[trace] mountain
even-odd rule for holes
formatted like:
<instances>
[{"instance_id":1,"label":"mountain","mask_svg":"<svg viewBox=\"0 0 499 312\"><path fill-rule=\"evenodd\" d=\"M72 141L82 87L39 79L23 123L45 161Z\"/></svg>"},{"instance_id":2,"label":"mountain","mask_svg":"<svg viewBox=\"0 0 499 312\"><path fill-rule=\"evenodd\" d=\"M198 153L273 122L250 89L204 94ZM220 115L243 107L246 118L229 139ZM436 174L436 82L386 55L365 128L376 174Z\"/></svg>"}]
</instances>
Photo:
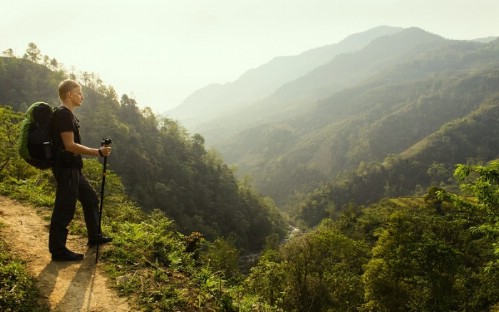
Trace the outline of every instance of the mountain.
<instances>
[{"instance_id":1,"label":"mountain","mask_svg":"<svg viewBox=\"0 0 499 312\"><path fill-rule=\"evenodd\" d=\"M447 168L471 158L487 160L499 154L493 140L482 139L489 133L496 133L491 128L475 130L482 134L471 138L465 153L461 146L448 146L452 153L424 143L443 129L463 118L476 114L487 101L494 105L498 82L496 78L499 64L498 41L482 42L448 40L418 28L408 28L373 40L360 50L337 55L328 62L281 86L264 99L242 107L232 114L198 125L201 134L221 152L227 162L237 166L241 175L251 174L259 190L273 198L281 206L325 183L344 180L370 163L387 164L398 158L402 164L409 151L420 150L415 159L425 159L422 166L418 167L420 180L405 178L411 181L402 187L386 184L378 195L411 193L418 184L430 183L426 173L433 163L426 155L434 155L435 162L444 163ZM398 177L405 175L403 165L391 168ZM473 143L482 137L480 149ZM359 193L348 195L362 198Z\"/></svg>"},{"instance_id":2,"label":"mountain","mask_svg":"<svg viewBox=\"0 0 499 312\"><path fill-rule=\"evenodd\" d=\"M474 41L484 43L488 43L497 39L499 37L495 36L488 36L490 37L478 38L472 40Z\"/></svg>"},{"instance_id":3,"label":"mountain","mask_svg":"<svg viewBox=\"0 0 499 312\"><path fill-rule=\"evenodd\" d=\"M433 162L442 163L449 167L472 158L489 160L499 156L499 147L494 137L497 133L497 123L488 123L484 129L478 122L471 122L468 130L450 134L442 131L462 119L482 111L484 104L493 107L499 105L496 95L499 82L499 65L498 40L488 44L454 41L446 41L414 56L395 61L368 80L353 87L339 91L329 97L316 102L308 112L294 118L244 130L220 148L227 161L238 165L241 171L251 173L260 189L282 204L296 191L310 191L311 179L316 184L337 179L364 164L375 162L382 163L389 157L422 162L418 173L402 168L395 174L413 182L388 194L383 188L391 185L381 183L382 188L377 196L406 194L413 191L417 184L429 183L426 173ZM441 146L425 144L431 136L435 141L449 142L448 137L457 135L463 137L457 146L446 144L447 150ZM350 195L349 200L362 197L358 192ZM425 176L418 180L410 179L416 174ZM418 157L407 157L416 150ZM497 117L493 114L487 117L493 117L497 121Z\"/></svg>"},{"instance_id":4,"label":"mountain","mask_svg":"<svg viewBox=\"0 0 499 312\"><path fill-rule=\"evenodd\" d=\"M223 85L219 84L213 84L197 91L187 98L176 108L165 113L170 117L180 121L188 128L194 130L197 125L213 118L219 117L264 98L274 92L278 87L303 75L317 67L329 61L336 55L359 50L375 38L392 34L401 30L400 28L385 26L380 26L361 33L352 35L338 43L306 51L298 55L277 57L269 62L247 72L234 82Z\"/></svg>"},{"instance_id":5,"label":"mountain","mask_svg":"<svg viewBox=\"0 0 499 312\"><path fill-rule=\"evenodd\" d=\"M441 44L445 44L446 40L439 36L429 33L417 28L409 28L390 35L382 36L372 40L369 44L359 51L341 54L336 56L328 62L320 66L300 77L279 87L273 94L264 99L241 108L231 114L227 114L216 119L206 121L196 126L195 130L203 134L207 141L217 148L222 148L220 143L229 138L231 135L247 128L283 120L304 114L310 109L312 103L343 89L354 86L374 75L380 70L395 60L402 59L415 55L421 51Z\"/></svg>"}]
</instances>

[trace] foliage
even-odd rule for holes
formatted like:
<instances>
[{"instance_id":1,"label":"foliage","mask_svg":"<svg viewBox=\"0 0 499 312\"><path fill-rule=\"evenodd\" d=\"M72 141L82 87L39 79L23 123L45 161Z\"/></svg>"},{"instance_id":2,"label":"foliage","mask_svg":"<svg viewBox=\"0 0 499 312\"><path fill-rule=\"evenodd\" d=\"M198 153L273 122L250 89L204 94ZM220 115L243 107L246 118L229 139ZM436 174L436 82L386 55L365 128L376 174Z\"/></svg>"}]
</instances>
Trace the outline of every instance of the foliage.
<instances>
[{"instance_id":1,"label":"foliage","mask_svg":"<svg viewBox=\"0 0 499 312\"><path fill-rule=\"evenodd\" d=\"M292 238L277 249L267 249L252 269L245 281L249 294L243 298L250 302L255 297L269 311L407 311L492 311L499 301L499 291L495 285L499 279L498 268L497 236L498 162L494 161L486 165L458 165L455 174L465 193L453 194L442 188L431 188L424 198L404 197L381 201L367 207L350 206L333 214L334 220L323 221L319 226L302 235Z\"/></svg>"},{"instance_id":2,"label":"foliage","mask_svg":"<svg viewBox=\"0 0 499 312\"><path fill-rule=\"evenodd\" d=\"M495 259L488 264L487 269L490 273L499 275L499 161L495 160L486 165L458 165L454 175L459 182L461 182L460 187L466 194L470 194L476 198L476 201L470 201L468 197L462 197L442 192L438 193L442 199L450 200L453 204L462 209L473 213L480 212L479 224L471 228L474 233L481 234L491 240Z\"/></svg>"},{"instance_id":3,"label":"foliage","mask_svg":"<svg viewBox=\"0 0 499 312\"><path fill-rule=\"evenodd\" d=\"M115 239L112 245L104 250L101 259L120 293L130 297L142 311L172 310L193 311L205 310L222 311L303 311L311 309L315 311L391 311L424 310L440 311L459 310L488 311L499 301L499 294L495 285L498 278L496 245L497 241L497 214L490 214L497 206L497 161L485 166L459 166L455 176L466 182L462 186L469 194L462 195L452 194L442 189L430 189L426 201L422 198L401 198L383 201L368 207L351 206L307 233L292 237L282 245L270 244L241 284L239 278L228 280L231 272L237 272L233 255L238 252L227 241L205 242L198 233L186 237L175 230L175 223L158 210L144 215L122 192L124 188L117 177L109 173L109 202L106 197L106 228ZM100 165L94 160L85 163L91 183L96 184L100 181ZM129 201L129 207L120 204Z\"/></svg>"},{"instance_id":4,"label":"foliage","mask_svg":"<svg viewBox=\"0 0 499 312\"><path fill-rule=\"evenodd\" d=\"M106 174L105 195L103 214L103 230L114 238L113 244L102 253L101 260L110 276L114 279L119 293L131 297L135 305L143 311L171 310L196 311L203 307L212 310L231 304L232 300L227 293L225 280L218 274L212 272L208 267L200 267L199 254L204 240L198 235L186 237L177 231L174 222L166 217L163 212L157 210L145 214L125 193L125 189L118 176L110 170ZM20 262L4 254L5 247L0 244L0 270L11 277L4 280L14 284L6 284L2 289L8 291L8 296L4 296L6 311L46 311L33 305L37 292L33 281ZM54 189L46 171L41 171L35 176L44 183L33 184L36 178L29 178L24 181L20 191L20 182L11 177L3 181L0 185L7 195L38 205L46 197L50 198L49 206L53 205ZM102 185L102 166L98 161L85 159L85 173L91 184L97 189ZM69 230L74 234L85 234L84 217L80 208L77 212ZM29 196L23 192L30 192ZM22 301L26 305L19 305Z\"/></svg>"},{"instance_id":5,"label":"foliage","mask_svg":"<svg viewBox=\"0 0 499 312\"><path fill-rule=\"evenodd\" d=\"M373 257L368 263L364 276L366 296L366 302L363 307L367 311L377 310L384 311L428 310L437 311L463 310L486 311L499 301L499 291L493 285L499 280L497 250L492 249L497 245L498 225L497 221L498 175L497 160L486 166L459 165L455 172L455 177L460 181L468 180L460 186L473 198L449 193L443 190L433 189L429 191L426 208L403 210L392 214L386 225L381 232L373 251Z\"/></svg>"},{"instance_id":6,"label":"foliage","mask_svg":"<svg viewBox=\"0 0 499 312\"><path fill-rule=\"evenodd\" d=\"M212 243L208 244L207 249L202 255L203 261L208 264L212 271L223 276L227 280L237 281L240 277L239 262L239 252L235 246L229 242L225 240L221 239L217 239Z\"/></svg>"},{"instance_id":7,"label":"foliage","mask_svg":"<svg viewBox=\"0 0 499 312\"><path fill-rule=\"evenodd\" d=\"M364 279L366 286L366 307L396 311L401 311L419 309L437 311L448 311L454 309L453 303L463 295L459 283L455 283L460 279L458 268L464 260L462 252L450 243L457 240L458 233L463 229L454 227L449 223L427 215L423 212L412 211L407 213L402 212L393 214L386 229L381 233L379 241L373 251L373 256L366 268Z\"/></svg>"},{"instance_id":8,"label":"foliage","mask_svg":"<svg viewBox=\"0 0 499 312\"><path fill-rule=\"evenodd\" d=\"M287 311L352 311L362 303L363 297L361 278L363 265L368 261L369 251L364 243L350 239L335 229L331 220L326 220L315 230L305 235L294 238L282 247L279 251L267 250L246 280L250 293L258 296L263 301L277 308Z\"/></svg>"}]
</instances>

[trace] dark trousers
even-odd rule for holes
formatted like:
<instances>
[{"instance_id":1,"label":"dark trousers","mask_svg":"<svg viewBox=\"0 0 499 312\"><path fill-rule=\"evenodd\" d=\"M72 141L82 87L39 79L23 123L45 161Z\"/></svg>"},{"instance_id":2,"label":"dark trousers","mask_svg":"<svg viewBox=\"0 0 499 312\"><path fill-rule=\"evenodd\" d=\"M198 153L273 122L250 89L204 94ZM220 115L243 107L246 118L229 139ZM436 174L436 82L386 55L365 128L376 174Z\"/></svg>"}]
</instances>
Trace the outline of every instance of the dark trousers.
<instances>
[{"instance_id":1,"label":"dark trousers","mask_svg":"<svg viewBox=\"0 0 499 312\"><path fill-rule=\"evenodd\" d=\"M96 239L98 234L99 201L97 193L84 176L80 169L68 168L54 168L53 173L57 182L55 204L51 219L49 235L49 251L53 254L61 253L67 250L66 244L68 233L68 227L73 218L75 213L77 199L81 204L83 209L86 226L89 239Z\"/></svg>"}]
</instances>

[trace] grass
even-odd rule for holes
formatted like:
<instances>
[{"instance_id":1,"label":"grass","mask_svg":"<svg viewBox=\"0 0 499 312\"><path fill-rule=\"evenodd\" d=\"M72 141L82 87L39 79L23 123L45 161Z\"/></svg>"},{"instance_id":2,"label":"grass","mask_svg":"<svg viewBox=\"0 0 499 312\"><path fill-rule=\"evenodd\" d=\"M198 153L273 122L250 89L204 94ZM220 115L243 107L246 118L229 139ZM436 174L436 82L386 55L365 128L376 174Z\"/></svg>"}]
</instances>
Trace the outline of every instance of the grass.
<instances>
[{"instance_id":1,"label":"grass","mask_svg":"<svg viewBox=\"0 0 499 312\"><path fill-rule=\"evenodd\" d=\"M50 310L47 305L42 303L40 294L35 284L35 279L27 270L25 264L14 256L6 244L3 237L0 234L0 305L2 311L17 312L46 312ZM3 226L0 222L0 231Z\"/></svg>"},{"instance_id":2,"label":"grass","mask_svg":"<svg viewBox=\"0 0 499 312\"><path fill-rule=\"evenodd\" d=\"M397 198L393 198L389 199L389 201L400 207L405 208L413 208L420 207L425 205L425 202L423 197L399 197Z\"/></svg>"}]
</instances>

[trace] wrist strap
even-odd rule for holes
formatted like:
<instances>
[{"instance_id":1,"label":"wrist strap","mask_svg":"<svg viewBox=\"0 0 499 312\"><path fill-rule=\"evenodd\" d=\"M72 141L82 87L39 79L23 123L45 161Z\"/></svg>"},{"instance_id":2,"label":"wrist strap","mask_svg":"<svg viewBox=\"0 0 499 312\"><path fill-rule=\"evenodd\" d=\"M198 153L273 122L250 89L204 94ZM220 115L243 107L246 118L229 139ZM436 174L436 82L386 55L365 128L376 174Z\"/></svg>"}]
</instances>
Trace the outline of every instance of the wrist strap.
<instances>
[{"instance_id":1,"label":"wrist strap","mask_svg":"<svg viewBox=\"0 0 499 312\"><path fill-rule=\"evenodd\" d=\"M98 150L100 156L103 157L104 157L104 156L100 148Z\"/></svg>"}]
</instances>

